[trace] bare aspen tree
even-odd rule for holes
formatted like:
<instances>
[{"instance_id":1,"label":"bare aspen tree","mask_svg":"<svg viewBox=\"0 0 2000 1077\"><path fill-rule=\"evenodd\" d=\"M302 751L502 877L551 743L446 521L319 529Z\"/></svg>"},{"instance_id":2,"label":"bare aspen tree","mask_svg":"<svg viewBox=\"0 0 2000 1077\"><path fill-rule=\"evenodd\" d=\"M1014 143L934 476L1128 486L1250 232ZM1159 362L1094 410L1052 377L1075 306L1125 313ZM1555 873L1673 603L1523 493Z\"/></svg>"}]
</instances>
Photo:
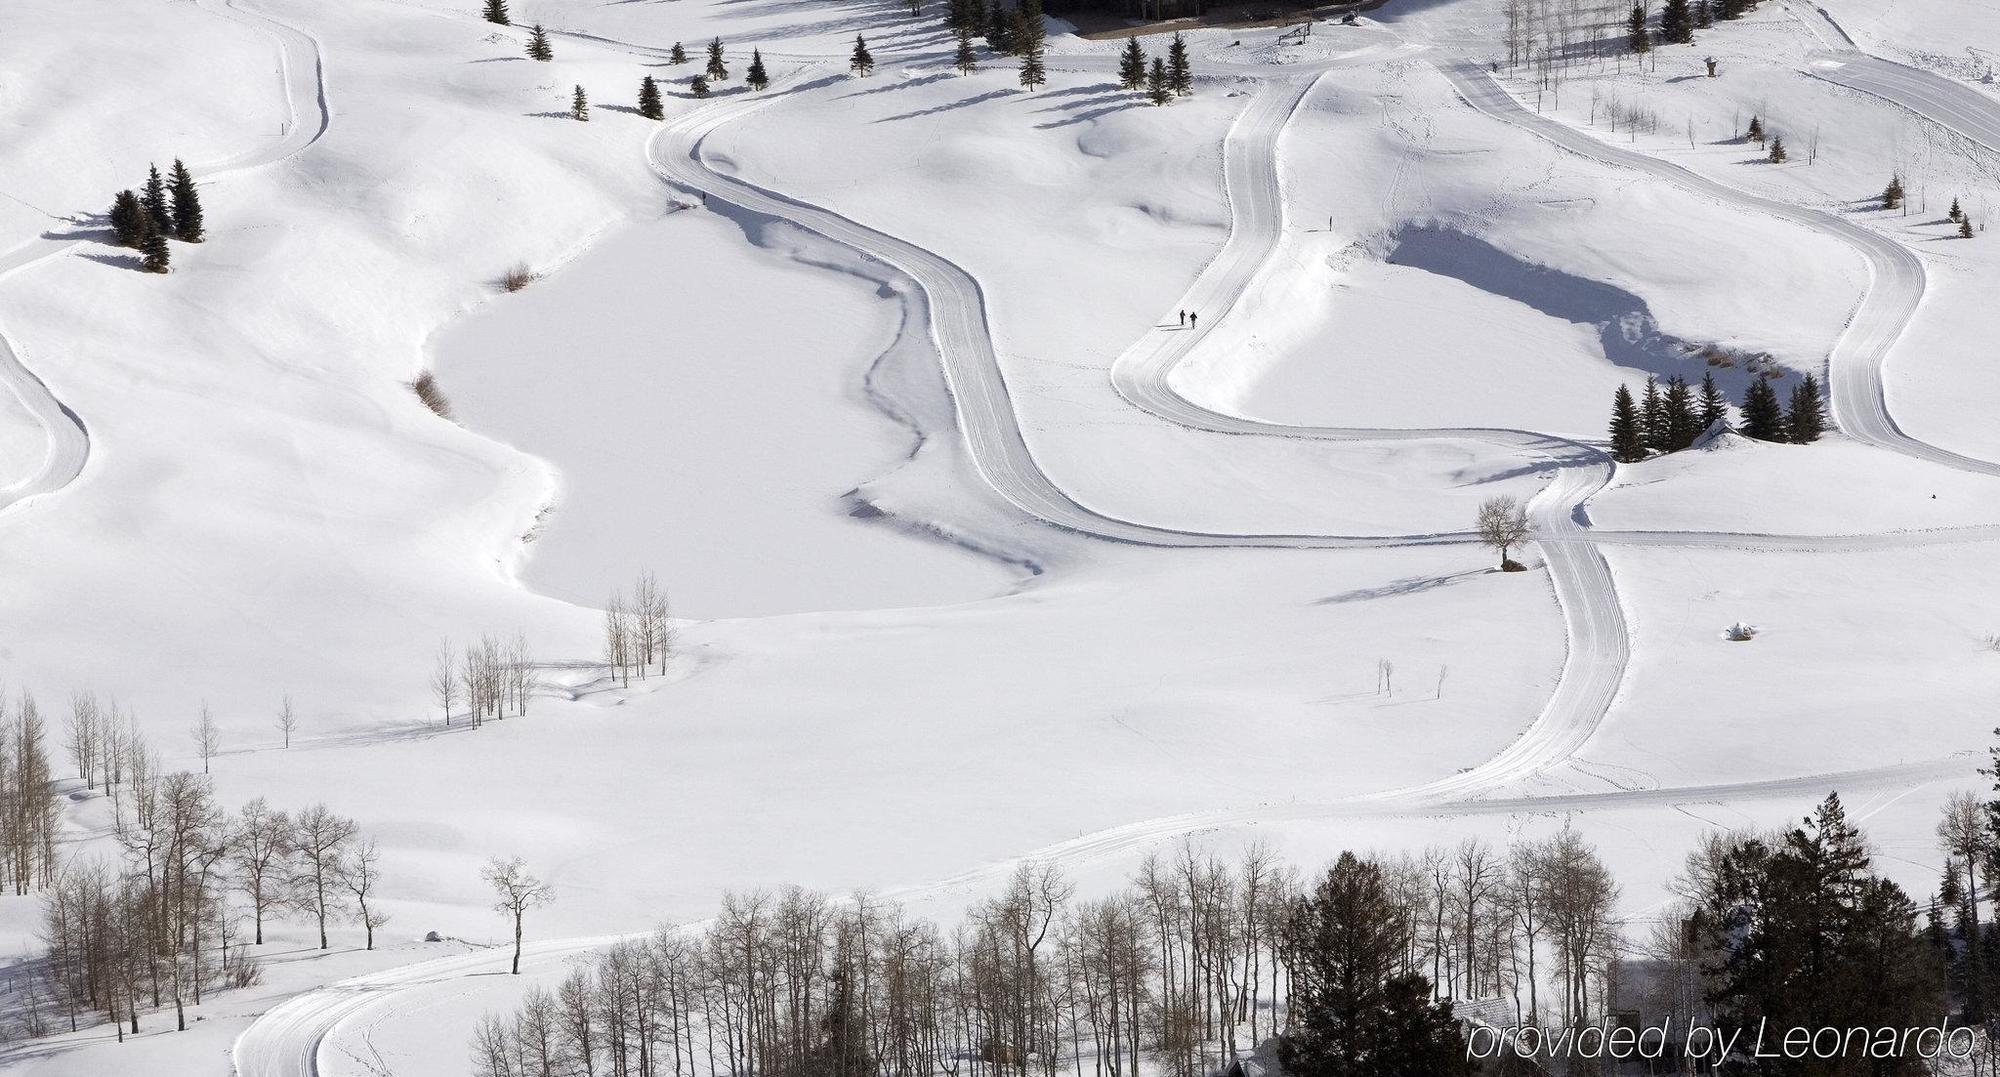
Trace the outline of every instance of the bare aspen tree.
<instances>
[{"instance_id":1,"label":"bare aspen tree","mask_svg":"<svg viewBox=\"0 0 2000 1077\"><path fill-rule=\"evenodd\" d=\"M353 821L332 812L323 804L314 804L298 814L293 821L289 842L293 855L292 886L296 905L316 919L320 950L329 948L327 924L345 910L340 884L340 866L358 831Z\"/></svg>"},{"instance_id":2,"label":"bare aspen tree","mask_svg":"<svg viewBox=\"0 0 2000 1077\"><path fill-rule=\"evenodd\" d=\"M503 860L495 856L482 872L482 877L497 895L494 910L511 919L514 946L511 974L519 975L523 943L525 914L530 909L546 905L555 899L554 889L527 870L524 862L518 857Z\"/></svg>"},{"instance_id":3,"label":"bare aspen tree","mask_svg":"<svg viewBox=\"0 0 2000 1077\"><path fill-rule=\"evenodd\" d=\"M629 666L633 644L632 619L621 593L614 591L605 608L604 635L606 664L613 681L621 681L629 687Z\"/></svg>"},{"instance_id":4,"label":"bare aspen tree","mask_svg":"<svg viewBox=\"0 0 2000 1077\"><path fill-rule=\"evenodd\" d=\"M99 754L101 714L95 694L85 691L72 694L70 717L67 724L69 754L77 774L85 783L87 788L95 789Z\"/></svg>"},{"instance_id":5,"label":"bare aspen tree","mask_svg":"<svg viewBox=\"0 0 2000 1077\"><path fill-rule=\"evenodd\" d=\"M440 641L435 657L430 683L433 699L440 705L444 725L449 727L453 705L459 698L455 656L448 638Z\"/></svg>"},{"instance_id":6,"label":"bare aspen tree","mask_svg":"<svg viewBox=\"0 0 2000 1077\"><path fill-rule=\"evenodd\" d=\"M205 700L201 705L197 721L190 731L203 767L203 774L210 774L212 761L220 751L221 743L221 733L208 704Z\"/></svg>"},{"instance_id":7,"label":"bare aspen tree","mask_svg":"<svg viewBox=\"0 0 2000 1077\"><path fill-rule=\"evenodd\" d=\"M1502 569L1510 563L1509 550L1525 543L1532 533L1525 505L1512 495L1504 495L1484 501L1479 508L1477 520L1477 532L1481 543L1499 552Z\"/></svg>"},{"instance_id":8,"label":"bare aspen tree","mask_svg":"<svg viewBox=\"0 0 2000 1077\"><path fill-rule=\"evenodd\" d=\"M248 898L254 926L254 945L262 945L264 924L267 916L283 906L288 896L287 885L290 878L291 821L285 812L270 808L263 798L256 798L241 808L235 822L231 844L231 853L239 887Z\"/></svg>"},{"instance_id":9,"label":"bare aspen tree","mask_svg":"<svg viewBox=\"0 0 2000 1077\"><path fill-rule=\"evenodd\" d=\"M292 698L287 692L282 698L281 706L276 715L276 725L282 736L282 747L288 749L294 732L298 727L298 719L293 706Z\"/></svg>"},{"instance_id":10,"label":"bare aspen tree","mask_svg":"<svg viewBox=\"0 0 2000 1077\"><path fill-rule=\"evenodd\" d=\"M338 864L338 876L341 884L355 902L357 918L365 929L365 949L372 950L375 929L386 923L389 917L378 906L371 906L370 899L375 893L380 881L380 855L374 838L363 838L351 844L341 857Z\"/></svg>"}]
</instances>

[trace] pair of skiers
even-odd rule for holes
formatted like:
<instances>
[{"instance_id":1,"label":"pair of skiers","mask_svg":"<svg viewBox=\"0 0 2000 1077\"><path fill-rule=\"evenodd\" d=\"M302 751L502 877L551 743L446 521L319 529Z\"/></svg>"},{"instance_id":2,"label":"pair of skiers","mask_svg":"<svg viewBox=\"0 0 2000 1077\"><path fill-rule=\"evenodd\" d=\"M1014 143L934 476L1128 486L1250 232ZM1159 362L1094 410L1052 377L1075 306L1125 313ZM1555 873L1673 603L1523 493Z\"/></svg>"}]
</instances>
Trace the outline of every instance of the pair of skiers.
<instances>
[{"instance_id":1,"label":"pair of skiers","mask_svg":"<svg viewBox=\"0 0 2000 1077\"><path fill-rule=\"evenodd\" d=\"M1179 311L1180 319L1180 325L1185 328L1193 328L1198 322L1198 313L1185 310Z\"/></svg>"}]
</instances>

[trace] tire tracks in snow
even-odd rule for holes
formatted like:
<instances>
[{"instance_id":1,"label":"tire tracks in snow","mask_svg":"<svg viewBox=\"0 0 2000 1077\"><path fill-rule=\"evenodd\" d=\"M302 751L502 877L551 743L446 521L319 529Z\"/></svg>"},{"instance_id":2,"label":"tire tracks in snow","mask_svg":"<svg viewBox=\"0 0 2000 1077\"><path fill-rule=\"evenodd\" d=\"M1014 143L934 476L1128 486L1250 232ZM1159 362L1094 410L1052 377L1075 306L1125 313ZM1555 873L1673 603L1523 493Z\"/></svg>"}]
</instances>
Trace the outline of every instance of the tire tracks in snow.
<instances>
[{"instance_id":1,"label":"tire tracks in snow","mask_svg":"<svg viewBox=\"0 0 2000 1077\"><path fill-rule=\"evenodd\" d=\"M205 181L285 160L318 140L330 126L331 114L325 89L323 56L317 40L305 31L241 6L237 0L195 0L200 8L211 14L252 27L274 38L278 48L278 77L290 117L277 144L254 148L218 162L195 165ZM91 439L84 419L54 394L45 381L24 364L17 346L0 327L0 380L45 432L44 458L36 471L0 489L0 513L66 487L80 476L90 455ZM44 235L0 256L0 279L97 243L95 239ZM311 98L314 116L302 116L301 98ZM77 216L70 223L82 225Z\"/></svg>"}]
</instances>

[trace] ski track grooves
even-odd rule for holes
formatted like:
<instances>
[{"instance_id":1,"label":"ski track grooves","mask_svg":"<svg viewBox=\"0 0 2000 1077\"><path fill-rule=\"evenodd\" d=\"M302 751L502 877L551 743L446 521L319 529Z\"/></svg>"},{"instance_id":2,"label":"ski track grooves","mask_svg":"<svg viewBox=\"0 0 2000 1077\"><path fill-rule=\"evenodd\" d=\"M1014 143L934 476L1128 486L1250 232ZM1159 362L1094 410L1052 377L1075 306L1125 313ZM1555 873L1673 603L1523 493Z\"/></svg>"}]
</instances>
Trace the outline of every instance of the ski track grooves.
<instances>
[{"instance_id":1,"label":"ski track grooves","mask_svg":"<svg viewBox=\"0 0 2000 1077\"><path fill-rule=\"evenodd\" d=\"M1583 505L1608 479L1611 465L1594 447L1521 430L1390 430L1273 426L1204 409L1174 392L1167 379L1199 334L1150 335L1118 358L1111 373L1118 392L1141 409L1193 428L1229 433L1339 440L1438 437L1477 438L1564 464L1530 506L1570 636L1562 678L1542 715L1500 755L1473 771L1411 789L1317 805L1273 805L1171 816L1113 828L885 896L912 899L953 892L1001 877L1025 858L1074 865L1167 838L1217 827L1275 821L1420 812L1438 814L1508 813L1815 793L1837 783L1853 788L1934 781L1965 768L1960 756L1852 772L1698 786L1488 799L1471 798L1568 758L1588 739L1614 699L1630 647L1610 571L1588 529ZM804 70L765 94L720 102L661 129L648 144L648 157L662 178L746 213L784 220L894 266L917 282L973 458L983 477L1020 509L1053 524L1101 537L1155 546L1352 547L1463 541L1463 534L1403 536L1213 535L1149 525L1101 513L1069 497L1040 469L1022 436L992 340L979 283L948 259L827 210L707 169L701 160L702 141L715 129L804 83ZM1530 113L1482 68L1458 62L1437 65L1471 107L1583 156L1657 177L1739 207L1780 217L1851 243L1869 262L1872 285L1828 360L1835 420L1852 437L1917 458L1991 475L2000 468L1905 436L1887 413L1882 362L1921 301L1925 280L1920 260L1891 240L1837 217L1741 192L1664 162L1606 145L1553 120ZM1222 312L1234 305L1283 234L1276 159L1278 134L1316 80L1289 73L1269 80L1229 133L1225 163L1233 226L1228 241L1187 293L1186 304ZM399 992L489 969L505 955L476 952L363 976L293 998L260 1017L235 1043L234 1064L243 1077L318 1077L320 1049L341 1025L390 1004ZM1634 543L1867 549L1900 543L1900 536L1811 537L1627 532L1600 538ZM551 941L526 948L530 966L547 966L626 936ZM1918 541L1952 541L1994 529L1914 533ZM1924 111L1922 99L1906 106L1948 127L1953 122Z\"/></svg>"},{"instance_id":2,"label":"ski track grooves","mask_svg":"<svg viewBox=\"0 0 2000 1077\"><path fill-rule=\"evenodd\" d=\"M199 6L212 14L251 26L271 36L278 44L278 73L289 115L284 134L274 145L249 150L220 162L193 166L204 181L282 161L312 144L327 130L331 115L325 92L322 54L316 39L302 30L239 6L235 0L197 0ZM43 495L63 489L81 475L92 446L84 419L56 397L44 381L25 365L15 345L0 330L0 382L18 398L28 413L44 428L47 447L39 471L0 489L0 514ZM41 237L0 256L0 279L94 243L91 239ZM300 98L315 102L316 122L302 123Z\"/></svg>"}]
</instances>

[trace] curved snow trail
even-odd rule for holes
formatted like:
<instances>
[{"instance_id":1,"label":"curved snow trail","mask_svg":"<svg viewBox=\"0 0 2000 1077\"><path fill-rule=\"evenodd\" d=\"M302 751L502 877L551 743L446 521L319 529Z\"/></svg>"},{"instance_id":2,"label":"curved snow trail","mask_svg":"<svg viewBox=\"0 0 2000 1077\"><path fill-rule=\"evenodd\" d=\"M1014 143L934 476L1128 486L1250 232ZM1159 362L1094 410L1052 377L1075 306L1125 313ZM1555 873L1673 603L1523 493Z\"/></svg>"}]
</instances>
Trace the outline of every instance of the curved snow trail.
<instances>
[{"instance_id":1,"label":"curved snow trail","mask_svg":"<svg viewBox=\"0 0 2000 1077\"><path fill-rule=\"evenodd\" d=\"M1457 60L1435 64L1468 104L1486 115L1525 130L1578 155L1606 164L1642 172L1727 204L1790 222L1842 241L1860 253L1870 268L1871 284L1829 356L1830 403L1835 422L1843 432L1867 444L1962 471L2000 476L2000 463L1977 459L1924 442L1905 434L1889 414L1883 375L1887 354L1914 315L1927 285L1927 274L1919 257L1893 238L1824 211L1799 206L1741 190L1646 154L1610 145L1550 117L1534 113L1514 98L1484 66ZM1991 124L2000 129L2000 102L1989 104ZM1930 117L1949 127L1946 118ZM1928 116L1913 102L1911 109Z\"/></svg>"},{"instance_id":2,"label":"curved snow trail","mask_svg":"<svg viewBox=\"0 0 2000 1077\"><path fill-rule=\"evenodd\" d=\"M1807 74L1882 99L1947 128L1990 151L2000 152L2000 102L1960 81L1863 51L1824 7L1787 2L1787 8L1825 48L1807 57Z\"/></svg>"},{"instance_id":3,"label":"curved snow trail","mask_svg":"<svg viewBox=\"0 0 2000 1077\"><path fill-rule=\"evenodd\" d=\"M280 139L274 144L249 150L220 162L193 165L205 180L282 161L317 141L330 125L331 114L325 93L323 56L316 38L297 28L241 6L237 0L196 0L199 6L221 17L252 26L277 40L279 55L278 75L290 118ZM65 488L81 474L90 454L90 436L82 418L54 395L45 382L25 365L12 341L0 329L0 383L20 400L27 412L45 429L46 449L40 466L34 473L0 489L0 513L36 497ZM0 255L0 278L76 250L94 241L84 239L43 237ZM301 116L300 98L314 100L317 110L311 118Z\"/></svg>"}]
</instances>

